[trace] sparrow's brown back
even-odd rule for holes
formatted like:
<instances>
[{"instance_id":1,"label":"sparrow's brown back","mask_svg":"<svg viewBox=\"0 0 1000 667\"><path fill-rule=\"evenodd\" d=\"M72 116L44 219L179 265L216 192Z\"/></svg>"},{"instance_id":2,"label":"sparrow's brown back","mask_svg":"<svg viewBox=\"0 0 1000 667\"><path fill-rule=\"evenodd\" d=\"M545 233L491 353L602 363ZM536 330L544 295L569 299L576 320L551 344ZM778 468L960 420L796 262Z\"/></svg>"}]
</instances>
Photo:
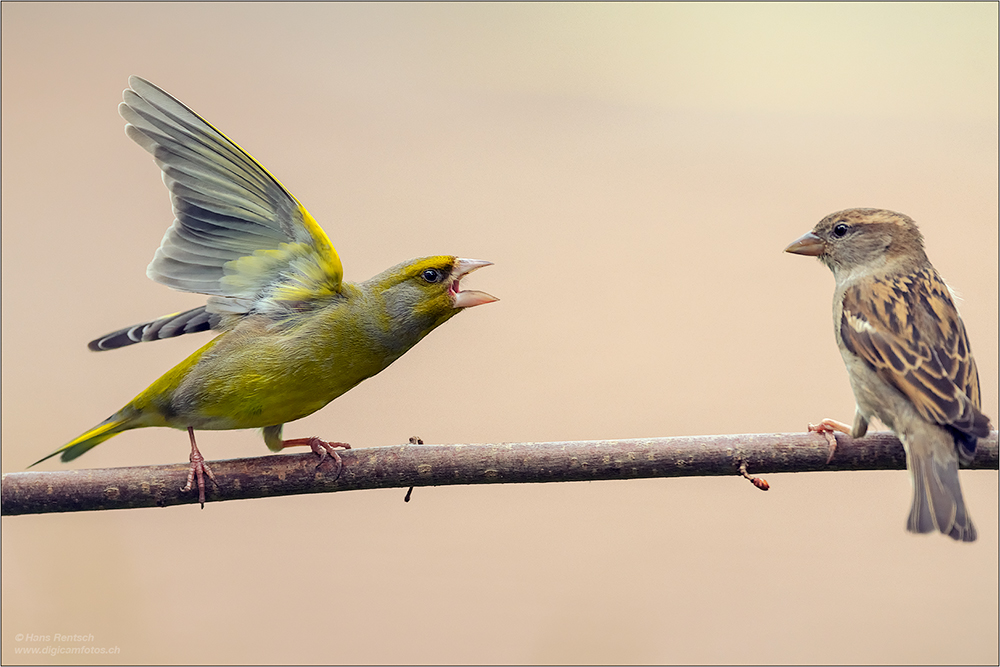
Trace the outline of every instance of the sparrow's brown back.
<instances>
[{"instance_id":1,"label":"sparrow's brown back","mask_svg":"<svg viewBox=\"0 0 1000 667\"><path fill-rule=\"evenodd\" d=\"M931 265L927 264L922 270L911 274L867 278L845 290L842 315L839 326L842 339L849 350L869 363L879 376L907 396L921 416L952 431L963 459L970 459L975 452L977 438L987 437L990 430L990 421L980 410L980 391L977 367L970 348L965 328L946 285Z\"/></svg>"}]
</instances>

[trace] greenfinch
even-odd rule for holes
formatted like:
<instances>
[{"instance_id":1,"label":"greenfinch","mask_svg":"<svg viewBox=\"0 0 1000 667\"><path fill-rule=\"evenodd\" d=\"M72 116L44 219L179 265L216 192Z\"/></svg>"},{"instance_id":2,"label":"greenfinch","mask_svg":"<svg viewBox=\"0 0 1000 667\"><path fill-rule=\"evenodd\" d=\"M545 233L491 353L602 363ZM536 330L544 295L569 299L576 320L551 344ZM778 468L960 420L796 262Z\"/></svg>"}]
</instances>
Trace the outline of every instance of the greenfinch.
<instances>
[{"instance_id":1,"label":"greenfinch","mask_svg":"<svg viewBox=\"0 0 1000 667\"><path fill-rule=\"evenodd\" d=\"M918 533L938 531L954 539L971 543L978 535L965 506L959 482L959 463L973 460L979 439L990 435L990 419L982 412L978 372L965 328L948 288L925 254L922 236L912 218L889 210L862 208L834 212L786 248L786 252L817 257L832 270L836 283L833 307L835 337L847 369L857 406L852 427L828 418L809 429L820 432L841 431L855 438L865 435L870 420L875 416L897 435L904 446L914 494L906 529Z\"/></svg>"},{"instance_id":2,"label":"greenfinch","mask_svg":"<svg viewBox=\"0 0 1000 667\"><path fill-rule=\"evenodd\" d=\"M447 256L424 257L403 262L362 283L344 282L341 261L326 234L303 206L261 165L226 136L172 96L142 78L132 76L119 107L128 137L152 154L170 193L175 218L146 272L150 278L175 289L209 295L205 306L124 328L90 342L89 349L100 351L207 330L221 333L161 377L117 412L35 464L58 454L68 462L115 435L131 429L156 426L186 429L191 439L190 470L184 492L197 480L200 503L205 501L204 474L215 480L197 447L193 430L261 428L266 446L274 452L293 445L307 445L323 460L330 456L340 471L340 458L334 448L350 446L313 437L283 440L282 425L313 413L368 378L385 369L431 331L464 309L497 300L484 292L459 290L460 279L490 262Z\"/></svg>"}]
</instances>

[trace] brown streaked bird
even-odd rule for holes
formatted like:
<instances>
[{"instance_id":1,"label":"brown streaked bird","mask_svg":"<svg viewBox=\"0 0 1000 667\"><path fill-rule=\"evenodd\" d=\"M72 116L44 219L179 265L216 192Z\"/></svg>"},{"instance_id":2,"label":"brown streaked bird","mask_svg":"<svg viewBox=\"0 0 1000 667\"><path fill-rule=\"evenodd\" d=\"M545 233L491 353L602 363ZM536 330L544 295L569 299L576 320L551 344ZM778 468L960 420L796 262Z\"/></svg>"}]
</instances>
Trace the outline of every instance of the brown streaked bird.
<instances>
[{"instance_id":1,"label":"brown streaked bird","mask_svg":"<svg viewBox=\"0 0 1000 667\"><path fill-rule=\"evenodd\" d=\"M877 417L897 435L904 445L914 493L907 529L919 533L938 531L960 541L972 542L978 537L962 497L958 473L959 461L968 462L974 457L978 439L989 435L991 421L982 413L978 374L965 329L949 289L925 255L922 236L913 220L906 215L882 209L858 208L832 213L784 250L795 254L816 256L833 271L836 282L833 307L835 337L846 366L856 401L856 413L852 427L826 418L813 431L839 430L855 438L865 435L870 419Z\"/></svg>"}]
</instances>

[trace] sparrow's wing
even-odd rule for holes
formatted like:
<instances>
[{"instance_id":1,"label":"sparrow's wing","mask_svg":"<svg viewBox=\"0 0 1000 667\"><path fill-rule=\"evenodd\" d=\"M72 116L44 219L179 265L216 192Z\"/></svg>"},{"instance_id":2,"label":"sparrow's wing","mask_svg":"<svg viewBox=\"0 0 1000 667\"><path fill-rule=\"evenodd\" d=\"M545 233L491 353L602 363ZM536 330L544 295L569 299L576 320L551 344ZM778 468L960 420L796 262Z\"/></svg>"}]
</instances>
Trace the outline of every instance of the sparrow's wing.
<instances>
[{"instance_id":1,"label":"sparrow's wing","mask_svg":"<svg viewBox=\"0 0 1000 667\"><path fill-rule=\"evenodd\" d=\"M206 307L209 313L222 315L255 312L278 317L289 310L304 310L339 293L343 274L341 262L324 231L298 201L258 162L196 113L158 87L132 75L118 111L127 122L126 134L154 156L169 190L175 218L146 272L151 279L176 289L212 295Z\"/></svg>"},{"instance_id":2,"label":"sparrow's wing","mask_svg":"<svg viewBox=\"0 0 1000 667\"><path fill-rule=\"evenodd\" d=\"M898 389L910 399L922 417L971 438L974 452L974 437L985 437L989 432L989 420L980 410L980 393L977 368L969 347L966 331L945 284L933 268L929 267L916 274L879 279L869 279L847 289L839 328L842 339L849 350L867 361L883 379Z\"/></svg>"}]
</instances>

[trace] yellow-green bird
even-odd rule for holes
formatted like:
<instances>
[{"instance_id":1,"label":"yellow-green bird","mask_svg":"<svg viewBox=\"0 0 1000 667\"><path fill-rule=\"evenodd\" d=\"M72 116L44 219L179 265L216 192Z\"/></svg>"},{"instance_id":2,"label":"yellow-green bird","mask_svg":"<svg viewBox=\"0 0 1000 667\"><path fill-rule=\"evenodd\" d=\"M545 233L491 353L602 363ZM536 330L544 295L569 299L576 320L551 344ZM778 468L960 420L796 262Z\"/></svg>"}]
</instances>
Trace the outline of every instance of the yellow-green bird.
<instances>
[{"instance_id":1,"label":"yellow-green bird","mask_svg":"<svg viewBox=\"0 0 1000 667\"><path fill-rule=\"evenodd\" d=\"M200 502L204 505L204 473L215 479L195 444L194 430L262 428L265 443L272 452L293 445L307 445L323 459L330 455L340 468L340 457L333 448L350 446L313 437L284 441L282 425L317 411L364 380L382 371L430 332L463 309L497 300L484 292L458 290L461 277L491 262L447 256L431 256L403 262L362 283L344 282L341 261L323 230L303 206L261 165L226 136L172 96L144 79L132 76L119 107L129 137L154 156L170 194L175 218L146 272L151 279L179 290L210 295L205 306L122 329L90 342L91 350L104 350L211 329L222 333L161 377L113 415L35 464L58 454L67 462L124 430L154 426L187 429L191 440L191 466L184 492L197 480Z\"/></svg>"}]
</instances>

